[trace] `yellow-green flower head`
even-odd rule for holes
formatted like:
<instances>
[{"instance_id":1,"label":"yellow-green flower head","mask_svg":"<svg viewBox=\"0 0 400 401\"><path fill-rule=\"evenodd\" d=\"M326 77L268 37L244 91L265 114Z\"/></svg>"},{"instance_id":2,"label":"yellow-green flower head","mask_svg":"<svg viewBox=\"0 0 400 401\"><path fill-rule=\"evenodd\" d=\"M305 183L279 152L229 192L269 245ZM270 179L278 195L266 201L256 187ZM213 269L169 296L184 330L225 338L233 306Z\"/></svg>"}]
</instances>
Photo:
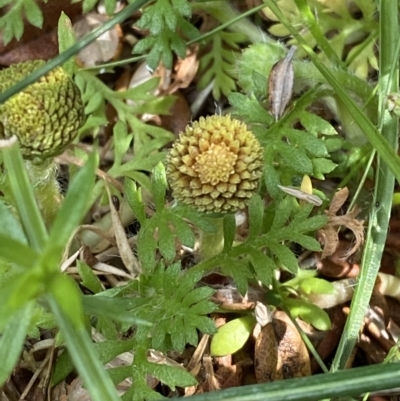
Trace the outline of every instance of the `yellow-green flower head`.
<instances>
[{"instance_id":1,"label":"yellow-green flower head","mask_svg":"<svg viewBox=\"0 0 400 401\"><path fill-rule=\"evenodd\" d=\"M199 211L211 213L234 212L245 207L248 201L257 190L262 171L263 149L254 135L249 131L244 123L230 117L230 115L224 116L215 115L207 118L202 118L186 128L185 132L181 133L168 154L166 164L167 174L174 198L178 201L194 207Z\"/></svg>"},{"instance_id":2,"label":"yellow-green flower head","mask_svg":"<svg viewBox=\"0 0 400 401\"><path fill-rule=\"evenodd\" d=\"M0 138L8 138L15 135L18 139L24 157L29 159L38 158L43 159L61 153L66 146L75 138L84 119L84 110L79 89L70 77L61 67L57 67L46 75L42 77L36 82L10 98L5 103L0 105ZM46 62L37 60L15 64L10 67L0 71L0 93L4 91L23 79Z\"/></svg>"}]
</instances>

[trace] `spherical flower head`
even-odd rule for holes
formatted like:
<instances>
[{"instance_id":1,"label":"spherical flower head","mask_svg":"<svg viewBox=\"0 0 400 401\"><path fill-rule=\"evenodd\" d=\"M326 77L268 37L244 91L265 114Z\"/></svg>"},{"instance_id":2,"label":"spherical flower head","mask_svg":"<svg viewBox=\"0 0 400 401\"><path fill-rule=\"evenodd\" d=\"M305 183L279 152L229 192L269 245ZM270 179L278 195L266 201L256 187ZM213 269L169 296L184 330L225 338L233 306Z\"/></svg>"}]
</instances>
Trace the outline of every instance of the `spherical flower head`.
<instances>
[{"instance_id":1,"label":"spherical flower head","mask_svg":"<svg viewBox=\"0 0 400 401\"><path fill-rule=\"evenodd\" d=\"M61 153L64 149L77 136L78 131L84 120L84 110L79 89L70 77L61 67L57 67L34 83L10 98L5 103L0 105L0 138L8 138L14 135L18 138L23 156L28 159L44 159ZM4 91L23 79L46 62L37 60L15 64L10 67L0 71L0 93Z\"/></svg>"},{"instance_id":2,"label":"spherical flower head","mask_svg":"<svg viewBox=\"0 0 400 401\"><path fill-rule=\"evenodd\" d=\"M243 208L256 191L262 174L263 158L263 149L257 139L247 128L245 124L228 115L224 116L215 115L207 118L202 118L186 128L185 132L181 133L168 154L166 164L167 174L173 193L174 198L178 201L193 207L202 212L213 213L235 212Z\"/></svg>"}]
</instances>

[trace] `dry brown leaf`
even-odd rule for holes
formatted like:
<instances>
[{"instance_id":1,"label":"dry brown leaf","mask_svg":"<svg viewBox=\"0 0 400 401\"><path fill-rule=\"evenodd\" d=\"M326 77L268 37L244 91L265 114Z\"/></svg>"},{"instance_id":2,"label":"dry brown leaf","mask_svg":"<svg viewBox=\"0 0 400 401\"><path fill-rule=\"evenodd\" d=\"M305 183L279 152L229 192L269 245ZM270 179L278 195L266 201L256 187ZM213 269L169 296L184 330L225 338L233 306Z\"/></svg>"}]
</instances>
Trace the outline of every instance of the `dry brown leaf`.
<instances>
[{"instance_id":1,"label":"dry brown leaf","mask_svg":"<svg viewBox=\"0 0 400 401\"><path fill-rule=\"evenodd\" d=\"M122 47L122 31L119 25L115 25L114 27L103 34L79 52L77 56L79 62L85 67L92 67L114 59L119 55ZM86 35L103 24L110 18L108 16L95 13L88 13L80 20L74 24L74 31L78 39Z\"/></svg>"},{"instance_id":2,"label":"dry brown leaf","mask_svg":"<svg viewBox=\"0 0 400 401\"><path fill-rule=\"evenodd\" d=\"M323 247L321 258L324 259L325 257L333 255L339 246L339 240L338 231L341 226L344 226L353 232L355 238L353 246L344 252L343 257L347 258L356 252L364 242L364 220L358 220L357 217L360 212L359 208L355 207L350 211L343 215L336 216L336 214L346 201L349 193L347 187L346 187L336 192L326 213L328 218L327 224L323 229L319 230L319 234Z\"/></svg>"},{"instance_id":3,"label":"dry brown leaf","mask_svg":"<svg viewBox=\"0 0 400 401\"><path fill-rule=\"evenodd\" d=\"M296 328L288 317L284 312L278 311L270 323L263 327L256 340L255 349L255 374L257 382L260 383L289 378L300 377L311 375L310 361L307 349L299 333Z\"/></svg>"},{"instance_id":4,"label":"dry brown leaf","mask_svg":"<svg viewBox=\"0 0 400 401\"><path fill-rule=\"evenodd\" d=\"M199 61L197 56L198 50L198 46L187 49L185 59L178 59L178 60L174 67L175 73L173 77L173 82L168 89L167 93L171 94L182 88L187 88L191 84L197 73L199 65Z\"/></svg>"},{"instance_id":5,"label":"dry brown leaf","mask_svg":"<svg viewBox=\"0 0 400 401\"><path fill-rule=\"evenodd\" d=\"M292 96L294 72L293 71L292 59L297 48L293 45L286 56L286 57L277 62L272 68L269 77L268 84L269 100L270 110L277 121L283 114Z\"/></svg>"},{"instance_id":6,"label":"dry brown leaf","mask_svg":"<svg viewBox=\"0 0 400 401\"><path fill-rule=\"evenodd\" d=\"M138 261L133 252L130 244L126 236L125 230L123 226L118 212L113 204L111 194L107 186L107 193L108 191L110 211L115 238L120 254L122 260L126 268L133 274L137 274L141 273L141 267Z\"/></svg>"}]
</instances>

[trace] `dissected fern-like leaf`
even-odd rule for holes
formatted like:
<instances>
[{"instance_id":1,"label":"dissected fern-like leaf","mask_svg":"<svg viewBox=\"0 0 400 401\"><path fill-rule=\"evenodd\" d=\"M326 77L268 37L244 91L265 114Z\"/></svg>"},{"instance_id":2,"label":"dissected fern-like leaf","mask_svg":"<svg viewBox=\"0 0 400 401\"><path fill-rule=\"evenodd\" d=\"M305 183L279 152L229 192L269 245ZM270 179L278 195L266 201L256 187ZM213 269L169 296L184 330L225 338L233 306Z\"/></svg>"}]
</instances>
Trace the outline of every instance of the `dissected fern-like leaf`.
<instances>
[{"instance_id":1,"label":"dissected fern-like leaf","mask_svg":"<svg viewBox=\"0 0 400 401\"><path fill-rule=\"evenodd\" d=\"M135 294L146 299L145 303L131 310L135 317L146 316L146 320L153 322L153 327L149 328L142 327L138 328L136 338L140 342L151 336L151 347L161 351L174 350L182 352L187 343L197 346L198 338L197 330L203 333L213 334L216 330L213 321L206 316L217 308L209 299L215 290L207 287L195 288L202 274L191 274L190 271L183 273L179 263L173 264L166 268L160 262L151 274L142 275L140 281L133 284L133 291L130 296Z\"/></svg>"},{"instance_id":2,"label":"dissected fern-like leaf","mask_svg":"<svg viewBox=\"0 0 400 401\"><path fill-rule=\"evenodd\" d=\"M213 95L215 99L219 99L222 94L227 96L236 89L234 65L239 57L239 44L245 41L247 37L244 34L222 31L214 34L209 44L210 48L208 52L201 58L199 68L199 73L201 77L198 84L199 88L205 88L210 82L214 80L213 89Z\"/></svg>"},{"instance_id":3,"label":"dissected fern-like leaf","mask_svg":"<svg viewBox=\"0 0 400 401\"><path fill-rule=\"evenodd\" d=\"M43 15L41 10L37 3L33 0L3 0L0 5L3 7L8 6L7 12L2 16L0 18L0 29L2 32L2 40L5 45L9 43L14 38L18 40L22 37L24 30L24 17L32 25L41 29L43 22ZM43 1L47 3L48 0Z\"/></svg>"},{"instance_id":4,"label":"dissected fern-like leaf","mask_svg":"<svg viewBox=\"0 0 400 401\"><path fill-rule=\"evenodd\" d=\"M142 54L148 53L146 58L147 64L150 68L155 69L161 61L167 69L172 69L173 52L177 54L180 58L184 58L186 53L186 46L182 36L183 35L189 39L194 39L194 37L199 35L198 30L185 19L191 16L191 7L187 0L158 0L145 9L142 16L137 24L139 28L149 30L150 34L143 39L139 40L132 52Z\"/></svg>"}]
</instances>

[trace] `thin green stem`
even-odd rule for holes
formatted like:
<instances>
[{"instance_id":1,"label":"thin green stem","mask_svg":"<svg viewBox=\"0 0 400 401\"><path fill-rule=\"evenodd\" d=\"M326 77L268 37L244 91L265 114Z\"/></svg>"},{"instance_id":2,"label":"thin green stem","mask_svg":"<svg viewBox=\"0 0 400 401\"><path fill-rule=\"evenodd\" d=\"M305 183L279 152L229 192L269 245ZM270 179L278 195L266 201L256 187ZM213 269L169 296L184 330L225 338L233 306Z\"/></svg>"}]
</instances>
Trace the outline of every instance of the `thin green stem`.
<instances>
[{"instance_id":1,"label":"thin green stem","mask_svg":"<svg viewBox=\"0 0 400 401\"><path fill-rule=\"evenodd\" d=\"M344 368L356 343L363 320L365 315L380 266L381 259L385 244L390 217L395 178L385 159L378 157L374 196L375 202L371 208L367 239L363 255L361 273L351 305L351 311L346 323L331 369L333 371ZM398 89L398 60L395 56L399 30L398 15L398 2L394 0L380 1L380 66L379 89L380 106L379 113L379 124L382 128L381 134L396 153L398 146L398 118L389 115L384 105L389 91Z\"/></svg>"},{"instance_id":2,"label":"thin green stem","mask_svg":"<svg viewBox=\"0 0 400 401\"><path fill-rule=\"evenodd\" d=\"M256 385L237 387L212 393L212 401L307 401L312 401L319 400L330 397L337 398L350 395L357 395L366 392L397 387L400 379L400 372L399 363L392 363L383 365L375 365L327 374L319 374L308 377L289 379ZM197 401L210 401L210 393L205 394L192 396L190 400Z\"/></svg>"},{"instance_id":3,"label":"thin green stem","mask_svg":"<svg viewBox=\"0 0 400 401\"><path fill-rule=\"evenodd\" d=\"M265 3L251 9L244 13L240 13L233 8L229 2L223 1L207 1L209 2L193 3L192 6L192 10L201 10L205 11L219 21L222 25L218 27L205 36L208 37L222 29L229 27L234 31L244 33L248 37L250 41L254 43L263 41L264 42L274 42L269 36L262 32L259 27L256 26L248 20L244 18L251 15L265 7ZM198 42L200 38L198 38L194 41ZM202 38L204 41L204 36Z\"/></svg>"},{"instance_id":4,"label":"thin green stem","mask_svg":"<svg viewBox=\"0 0 400 401\"><path fill-rule=\"evenodd\" d=\"M341 66L342 62L332 47L322 31L320 27L320 23L317 21L306 0L295 0L296 5L300 12L302 16L308 23L308 28L316 41L319 47L332 63L336 66Z\"/></svg>"},{"instance_id":5,"label":"thin green stem","mask_svg":"<svg viewBox=\"0 0 400 401\"><path fill-rule=\"evenodd\" d=\"M367 177L372 164L374 160L376 155L376 151L374 150L373 149L368 159L368 161L365 167L364 172L360 181L357 187L357 189L349 205L348 210L351 210L354 206L357 201L358 197L361 192Z\"/></svg>"},{"instance_id":6,"label":"thin green stem","mask_svg":"<svg viewBox=\"0 0 400 401\"><path fill-rule=\"evenodd\" d=\"M260 41L261 37L260 31L255 26L251 26L249 22L243 21L247 17L265 8L264 4L252 8L245 12L237 15L233 10L229 9L228 14L226 9L230 7L228 3L219 1L212 3L212 7L207 3L202 3L201 7L212 14L220 20L224 20L225 22L214 29L190 41L185 44L188 46L194 43L198 43L204 41L217 33L230 27L237 32L243 32L253 41ZM253 32L257 29L258 32ZM223 5L219 4L223 2ZM227 18L229 14L229 20Z\"/></svg>"}]
</instances>

